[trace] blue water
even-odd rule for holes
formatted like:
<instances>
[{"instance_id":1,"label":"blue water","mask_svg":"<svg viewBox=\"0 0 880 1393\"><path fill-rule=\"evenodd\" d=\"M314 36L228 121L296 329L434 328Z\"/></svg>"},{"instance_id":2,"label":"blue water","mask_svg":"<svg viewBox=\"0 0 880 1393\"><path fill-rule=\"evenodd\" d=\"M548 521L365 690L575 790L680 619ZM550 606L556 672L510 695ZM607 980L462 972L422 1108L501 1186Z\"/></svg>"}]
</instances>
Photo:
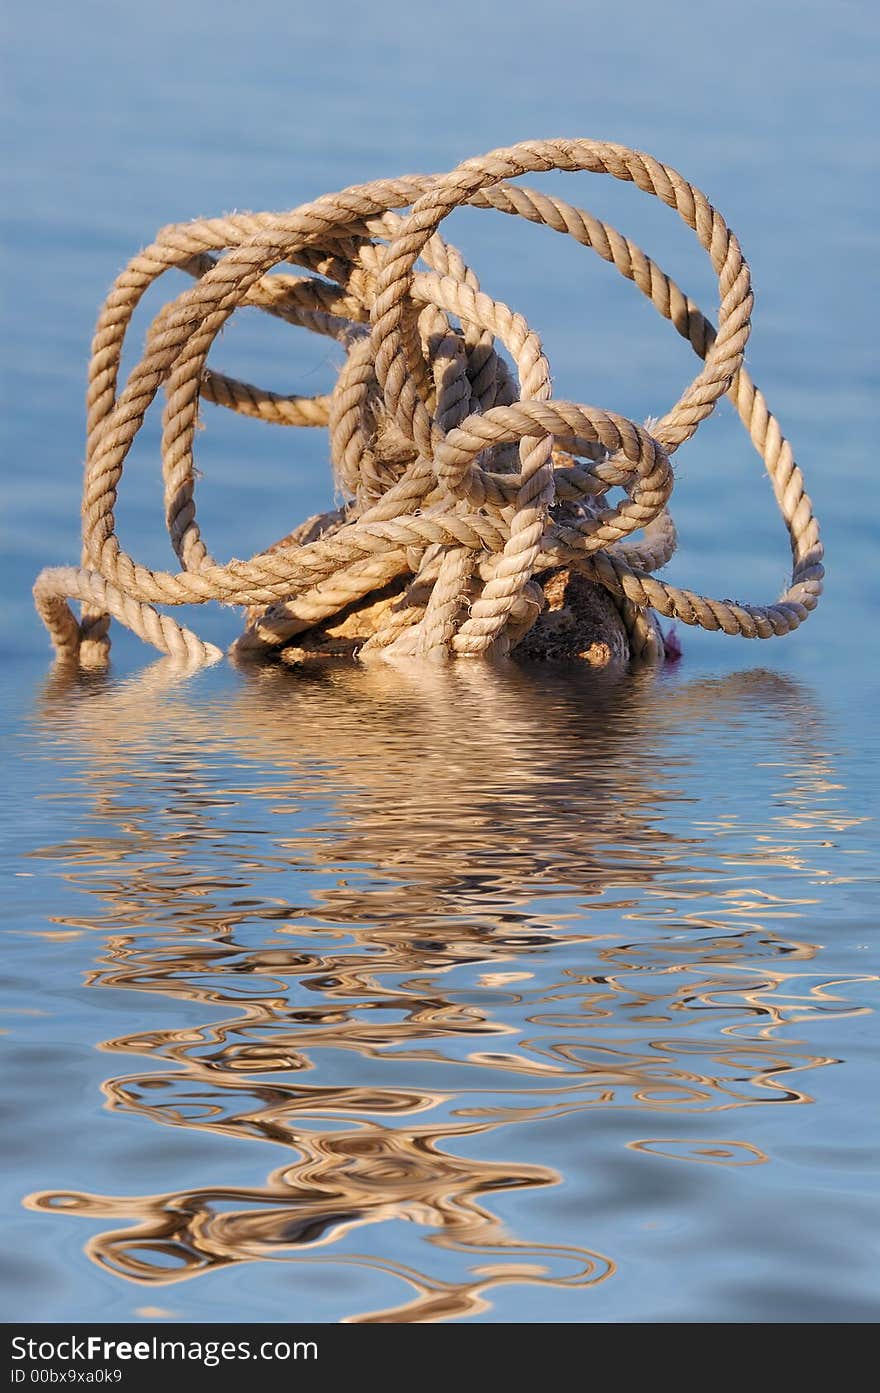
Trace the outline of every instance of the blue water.
<instances>
[{"instance_id":1,"label":"blue water","mask_svg":"<svg viewBox=\"0 0 880 1393\"><path fill-rule=\"evenodd\" d=\"M601 7L581 4L291 7L277 3L128 6L53 3L8 8L2 364L4 486L3 730L7 741L3 918L3 1249L0 1308L5 1319L464 1319L490 1321L870 1320L880 1315L877 1188L876 661L877 154L873 82L880 24L868 3ZM415 678L349 671L311 678L219 667L179 682L117 626L110 678L60 682L29 594L41 566L77 560L85 369L95 313L115 274L161 224L236 208L290 208L324 191L385 174L441 169L497 145L548 134L592 135L648 149L706 190L743 241L758 295L747 364L794 443L826 538L829 584L820 609L794 637L760 645L686 629L683 662L653 679L528 670ZM696 370L690 350L614 270L563 238L469 209L447 227L492 294L522 311L544 338L557 393L642 418L664 412ZM719 594L769 602L784 584L789 549L760 465L726 402L676 457L675 513L682 541L669 578ZM281 432L206 407L199 512L215 555L249 555L331 499L321 433ZM530 180L610 218L714 314L711 268L672 213L614 181L562 176ZM325 391L339 363L333 345L243 316L216 347L218 367L280 390ZM118 511L123 542L140 560L168 564L156 475L158 426L148 422L127 469ZM197 613L199 633L229 643L237 615Z\"/></svg>"}]
</instances>

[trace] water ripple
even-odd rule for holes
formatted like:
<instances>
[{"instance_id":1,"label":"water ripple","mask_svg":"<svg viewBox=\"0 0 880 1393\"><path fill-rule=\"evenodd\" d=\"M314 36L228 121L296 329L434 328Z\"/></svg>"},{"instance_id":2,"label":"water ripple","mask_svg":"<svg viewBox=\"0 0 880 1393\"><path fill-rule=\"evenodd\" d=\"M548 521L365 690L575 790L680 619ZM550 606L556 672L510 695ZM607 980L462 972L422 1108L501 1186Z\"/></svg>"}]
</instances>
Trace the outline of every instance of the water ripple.
<instances>
[{"instance_id":1,"label":"water ripple","mask_svg":"<svg viewBox=\"0 0 880 1393\"><path fill-rule=\"evenodd\" d=\"M101 1025L88 1003L104 1000L129 1023L90 1041L103 1055L140 1063L103 1080L104 1103L123 1130L128 1120L198 1136L206 1183L145 1193L135 1162L120 1193L48 1187L26 1197L27 1209L100 1221L84 1249L99 1268L129 1283L159 1287L245 1264L335 1262L364 1277L342 1318L369 1321L454 1319L490 1310L504 1285L596 1289L615 1275L617 1255L589 1242L568 1243L521 1195L569 1190L592 1148L616 1145L655 1168L684 1160L721 1173L773 1163L751 1132L759 1107L814 1103L811 1078L841 1058L792 1034L865 1014L870 973L829 971L808 921L821 909L824 878L842 873L835 840L860 821L847 812L817 716L802 688L765 672L657 688L649 678L596 680L464 670L415 678L380 673L250 674L207 702L159 665L138 680L49 686L36 719L43 751L63 767L53 798L56 820L71 800L77 823L69 838L32 848L31 859L59 879L63 904L49 929L83 953L81 1015L86 1036ZM744 809L694 810L693 763L727 757L743 737L752 740L752 777L767 785ZM282 1163L250 1184L220 1182L222 1139L281 1147ZM541 1145L545 1130L577 1121L586 1155ZM403 1284L401 1300L379 1309L368 1295L379 1274ZM694 748L693 730L709 731L723 713L727 744Z\"/></svg>"}]
</instances>

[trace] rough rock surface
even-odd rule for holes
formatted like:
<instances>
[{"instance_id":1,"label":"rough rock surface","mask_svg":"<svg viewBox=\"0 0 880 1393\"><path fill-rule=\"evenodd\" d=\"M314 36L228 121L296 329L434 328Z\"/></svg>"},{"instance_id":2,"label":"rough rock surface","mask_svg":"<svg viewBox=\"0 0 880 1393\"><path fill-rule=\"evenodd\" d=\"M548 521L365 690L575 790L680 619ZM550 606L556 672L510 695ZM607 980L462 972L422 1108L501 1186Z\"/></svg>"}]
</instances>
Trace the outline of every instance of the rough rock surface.
<instances>
[{"instance_id":1,"label":"rough rock surface","mask_svg":"<svg viewBox=\"0 0 880 1393\"><path fill-rule=\"evenodd\" d=\"M535 625L513 651L512 656L518 661L571 661L584 662L597 669L628 663L630 651L625 627L609 593L573 572L562 570L540 578L546 601L544 610ZM281 651L281 659L285 664L296 665L324 659L351 660L357 650L376 629L383 615L400 597L402 586L396 583L341 611L329 624L306 631Z\"/></svg>"},{"instance_id":2,"label":"rough rock surface","mask_svg":"<svg viewBox=\"0 0 880 1393\"><path fill-rule=\"evenodd\" d=\"M562 570L542 579L546 605L538 621L515 649L512 655L519 660L567 661L578 660L598 668L628 663L631 650L624 625L609 593L573 571Z\"/></svg>"}]
</instances>

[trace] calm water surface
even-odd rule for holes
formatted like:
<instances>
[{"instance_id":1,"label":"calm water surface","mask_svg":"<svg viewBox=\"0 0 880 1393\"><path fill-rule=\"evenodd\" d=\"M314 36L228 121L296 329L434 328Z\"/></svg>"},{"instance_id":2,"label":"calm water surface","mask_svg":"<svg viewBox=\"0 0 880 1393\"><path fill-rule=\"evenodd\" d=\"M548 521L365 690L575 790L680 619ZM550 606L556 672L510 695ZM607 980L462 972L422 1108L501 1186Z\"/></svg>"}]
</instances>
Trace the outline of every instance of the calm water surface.
<instances>
[{"instance_id":1,"label":"calm water surface","mask_svg":"<svg viewBox=\"0 0 880 1393\"><path fill-rule=\"evenodd\" d=\"M2 1312L5 1319L608 1320L870 1320L880 1316L877 1151L878 985L875 802L877 684L867 643L876 612L876 368L869 270L877 264L875 150L867 136L877 22L869 5L741 7L761 36L748 69L717 73L726 12L708 7L698 28L676 4L653 35L644 4L591 37L592 80L584 82L585 9L556 0L506 28L453 2L430 31L403 5L328 41L321 17L277 5L151 8L154 23L96 0L77 7L14 7L2 346L6 520L2 711L9 754L4 798ZM685 631L683 662L657 675L597 676L548 670L282 673L222 667L183 678L117 630L112 674L69 681L52 672L28 588L41 564L76 558L85 358L96 305L125 258L166 221L235 207L284 207L362 177L440 167L507 140L548 133L596 134L650 148L708 189L742 238L759 288L751 367L798 448L829 546L830 593L807 627L784 643L753 644ZM695 370L687 349L607 266L533 228L466 211L451 229L492 293L524 311L545 338L558 392L640 416L662 412ZM787 547L759 466L725 405L675 461L682 547L669 576L720 593L769 600L783 584ZM206 410L202 515L217 555L248 554L329 499L322 437L299 438ZM590 178L544 181L639 238L709 309L712 278L669 211ZM323 391L333 378L332 349L257 320L231 326L217 365L281 390ZM124 539L141 560L164 563L153 424L133 460L119 509ZM192 617L205 636L228 642L238 619L224 611ZM459 52L464 17L473 50L490 55L476 90Z\"/></svg>"}]
</instances>

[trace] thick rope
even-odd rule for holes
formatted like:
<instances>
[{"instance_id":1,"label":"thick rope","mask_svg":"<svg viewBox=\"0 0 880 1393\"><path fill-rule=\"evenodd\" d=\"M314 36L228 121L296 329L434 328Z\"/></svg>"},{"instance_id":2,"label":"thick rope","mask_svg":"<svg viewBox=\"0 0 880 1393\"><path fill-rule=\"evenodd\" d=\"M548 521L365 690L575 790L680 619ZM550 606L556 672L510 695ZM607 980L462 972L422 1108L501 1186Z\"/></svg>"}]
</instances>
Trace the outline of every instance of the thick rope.
<instances>
[{"instance_id":1,"label":"thick rope","mask_svg":"<svg viewBox=\"0 0 880 1393\"><path fill-rule=\"evenodd\" d=\"M611 593L637 659L663 655L655 611L685 623L754 639L795 630L819 601L823 572L818 526L790 447L742 364L752 308L750 277L737 240L703 195L672 169L626 147L586 140L528 142L466 162L447 175L410 177L355 186L283 214L246 214L167 227L119 275L98 318L90 369L81 566L44 570L33 590L59 659L95 668L107 663L110 615L160 650L186 663L215 661L221 653L155 607L218 601L246 607L246 628L235 651L265 655L393 582L402 589L360 654L437 659L505 654L528 632L542 611L541 573L572 567ZM699 374L663 418L645 427L598 408L552 398L550 369L538 337L521 316L483 292L473 272L437 232L445 216L463 204L525 217L590 247L638 286L704 360ZM776 603L760 606L713 598L664 583L652 574L672 556L677 539L666 507L674 486L670 458L727 394L766 466L792 545L791 581ZM202 537L196 514L194 440L203 400L272 424L328 428L335 481L346 505L311 520L250 561L215 562ZM719 281L718 329L638 247L606 224L561 200L506 182L527 172L588 170L634 183L678 212L707 253ZM208 368L208 353L231 315L245 305L333 339L347 355L332 393L313 397L271 392ZM113 512L127 454L159 389L164 393L162 456L166 527L181 569L152 572L122 550ZM140 299L156 279L172 267L188 272L196 282L162 310L150 327L143 356L120 391L119 371L124 341ZM66 602L83 602L79 621Z\"/></svg>"}]
</instances>

